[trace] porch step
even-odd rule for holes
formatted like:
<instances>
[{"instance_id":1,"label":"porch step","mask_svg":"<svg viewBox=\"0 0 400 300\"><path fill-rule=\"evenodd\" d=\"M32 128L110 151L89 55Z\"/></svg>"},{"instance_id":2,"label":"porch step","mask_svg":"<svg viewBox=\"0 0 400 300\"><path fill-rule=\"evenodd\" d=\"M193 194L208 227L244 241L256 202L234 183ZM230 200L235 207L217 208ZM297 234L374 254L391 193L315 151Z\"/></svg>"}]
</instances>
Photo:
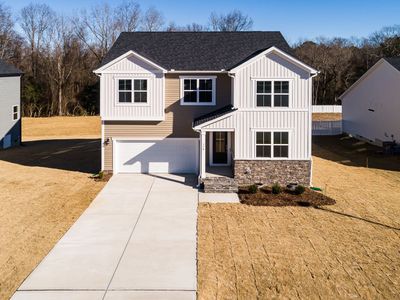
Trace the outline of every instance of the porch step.
<instances>
[{"instance_id":1,"label":"porch step","mask_svg":"<svg viewBox=\"0 0 400 300\"><path fill-rule=\"evenodd\" d=\"M207 193L237 193L238 191L238 186L234 179L229 177L219 176L221 177L209 177L205 178L202 180L204 187L204 192Z\"/></svg>"}]
</instances>

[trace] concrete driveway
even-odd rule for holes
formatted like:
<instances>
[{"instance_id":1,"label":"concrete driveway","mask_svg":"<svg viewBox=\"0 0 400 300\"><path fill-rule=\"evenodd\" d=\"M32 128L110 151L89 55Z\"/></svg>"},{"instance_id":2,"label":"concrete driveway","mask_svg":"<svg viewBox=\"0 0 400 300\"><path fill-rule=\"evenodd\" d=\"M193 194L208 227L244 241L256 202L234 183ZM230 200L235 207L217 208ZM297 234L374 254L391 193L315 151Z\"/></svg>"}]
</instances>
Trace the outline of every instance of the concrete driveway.
<instances>
[{"instance_id":1,"label":"concrete driveway","mask_svg":"<svg viewBox=\"0 0 400 300\"><path fill-rule=\"evenodd\" d=\"M11 299L160 299L196 299L196 229L198 194L195 184L196 176L119 174L114 176L85 212L23 283Z\"/></svg>"}]
</instances>

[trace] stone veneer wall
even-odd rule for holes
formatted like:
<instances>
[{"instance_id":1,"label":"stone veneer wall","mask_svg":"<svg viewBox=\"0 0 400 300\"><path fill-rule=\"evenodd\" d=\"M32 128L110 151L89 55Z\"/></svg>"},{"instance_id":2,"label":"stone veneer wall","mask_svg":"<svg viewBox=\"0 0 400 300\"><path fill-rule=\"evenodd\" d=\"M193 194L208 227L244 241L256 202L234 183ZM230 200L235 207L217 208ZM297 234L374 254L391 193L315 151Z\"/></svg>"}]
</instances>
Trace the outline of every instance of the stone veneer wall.
<instances>
[{"instance_id":1,"label":"stone veneer wall","mask_svg":"<svg viewBox=\"0 0 400 300\"><path fill-rule=\"evenodd\" d=\"M270 185L276 183L283 185L287 185L289 183L296 183L304 185L310 185L311 179L311 160L235 160L234 165L234 178L238 185L242 185L258 183L266 184Z\"/></svg>"}]
</instances>

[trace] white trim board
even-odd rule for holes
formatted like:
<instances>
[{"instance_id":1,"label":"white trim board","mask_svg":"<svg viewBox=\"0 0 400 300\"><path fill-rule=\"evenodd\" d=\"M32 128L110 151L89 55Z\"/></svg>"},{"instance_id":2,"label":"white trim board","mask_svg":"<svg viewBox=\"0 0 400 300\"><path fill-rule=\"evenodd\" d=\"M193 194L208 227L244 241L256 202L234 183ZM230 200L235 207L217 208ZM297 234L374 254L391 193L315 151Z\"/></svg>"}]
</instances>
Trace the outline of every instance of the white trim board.
<instances>
[{"instance_id":1,"label":"white trim board","mask_svg":"<svg viewBox=\"0 0 400 300\"><path fill-rule=\"evenodd\" d=\"M231 73L235 73L247 65L257 60L261 57L267 55L271 53L274 53L291 62L310 73L318 73L318 70L315 69L311 67L290 55L285 52L274 46L273 46L246 61L239 65L229 71Z\"/></svg>"},{"instance_id":2,"label":"white trim board","mask_svg":"<svg viewBox=\"0 0 400 300\"><path fill-rule=\"evenodd\" d=\"M129 51L125 53L111 61L97 69L93 71L94 73L99 74L100 74L111 66L120 61L133 55L134 56L135 56L152 66L160 70L164 73L165 73L168 71L162 67L154 62L150 60L131 50L129 50Z\"/></svg>"}]
</instances>

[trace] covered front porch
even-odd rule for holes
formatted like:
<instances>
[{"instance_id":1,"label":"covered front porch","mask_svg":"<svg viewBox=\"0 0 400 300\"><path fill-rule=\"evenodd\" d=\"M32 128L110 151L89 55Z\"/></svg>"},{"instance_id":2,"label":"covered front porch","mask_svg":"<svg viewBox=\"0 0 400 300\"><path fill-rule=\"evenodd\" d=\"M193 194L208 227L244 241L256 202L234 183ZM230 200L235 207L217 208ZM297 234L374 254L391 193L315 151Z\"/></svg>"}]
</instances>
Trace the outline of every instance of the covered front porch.
<instances>
[{"instance_id":1,"label":"covered front porch","mask_svg":"<svg viewBox=\"0 0 400 300\"><path fill-rule=\"evenodd\" d=\"M233 192L237 191L237 186L234 179L234 174L233 165L235 154L235 133L234 126L229 122L231 115L237 110L230 105L208 114L194 120L193 125L193 129L197 131L200 135L199 168L199 183L203 184L205 192Z\"/></svg>"},{"instance_id":2,"label":"covered front porch","mask_svg":"<svg viewBox=\"0 0 400 300\"><path fill-rule=\"evenodd\" d=\"M200 131L200 174L200 178L215 177L233 177L233 170L232 166L234 154L234 131L207 131Z\"/></svg>"},{"instance_id":3,"label":"covered front porch","mask_svg":"<svg viewBox=\"0 0 400 300\"><path fill-rule=\"evenodd\" d=\"M200 167L199 182L202 184L204 192L211 193L222 193L237 192L237 185L234 179L233 161L234 155L234 131L202 131L200 134Z\"/></svg>"}]
</instances>

